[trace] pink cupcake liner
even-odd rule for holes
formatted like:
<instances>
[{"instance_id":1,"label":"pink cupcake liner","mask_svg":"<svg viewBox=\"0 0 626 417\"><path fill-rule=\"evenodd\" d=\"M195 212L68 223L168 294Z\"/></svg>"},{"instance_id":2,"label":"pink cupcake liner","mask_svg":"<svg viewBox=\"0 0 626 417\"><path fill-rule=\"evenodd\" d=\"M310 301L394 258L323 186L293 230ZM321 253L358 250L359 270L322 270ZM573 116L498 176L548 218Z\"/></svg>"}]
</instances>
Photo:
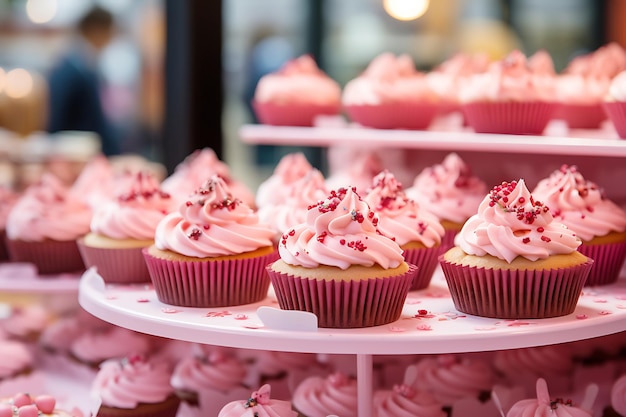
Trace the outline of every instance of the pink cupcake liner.
<instances>
[{"instance_id":1,"label":"pink cupcake liner","mask_svg":"<svg viewBox=\"0 0 626 417\"><path fill-rule=\"evenodd\" d=\"M270 281L265 269L268 264L277 259L277 255L273 253L255 258L213 261L170 261L151 256L145 248L143 253L155 291L159 300L164 303L177 306L194 307L222 307L249 304L263 300L267 295Z\"/></svg>"},{"instance_id":2,"label":"pink cupcake liner","mask_svg":"<svg viewBox=\"0 0 626 417\"><path fill-rule=\"evenodd\" d=\"M463 104L462 109L469 126L473 128L478 133L521 134L540 135L543 131L558 107L557 103L537 102L478 102Z\"/></svg>"},{"instance_id":3,"label":"pink cupcake liner","mask_svg":"<svg viewBox=\"0 0 626 417\"><path fill-rule=\"evenodd\" d=\"M582 244L578 249L584 255L594 260L594 264L587 279L585 286L597 286L611 284L618 280L621 268L626 258L626 242L620 242L621 243L591 245Z\"/></svg>"},{"instance_id":4,"label":"pink cupcake liner","mask_svg":"<svg viewBox=\"0 0 626 417\"><path fill-rule=\"evenodd\" d=\"M602 103L586 104L560 104L555 111L554 118L565 120L570 128L579 129L595 129L599 127L603 121L607 119L607 115L601 104Z\"/></svg>"},{"instance_id":5,"label":"pink cupcake liner","mask_svg":"<svg viewBox=\"0 0 626 417\"><path fill-rule=\"evenodd\" d=\"M9 239L5 239L9 253L9 259L14 262L25 262L34 264L42 278L46 275L77 272L84 271L85 267L77 245L76 241L54 241L32 242Z\"/></svg>"},{"instance_id":6,"label":"pink cupcake liner","mask_svg":"<svg viewBox=\"0 0 626 417\"><path fill-rule=\"evenodd\" d=\"M315 117L322 115L338 115L340 112L340 104L321 105L309 104L278 104L263 102L252 101L253 109L259 121L264 124L279 126L313 126Z\"/></svg>"},{"instance_id":7,"label":"pink cupcake liner","mask_svg":"<svg viewBox=\"0 0 626 417\"><path fill-rule=\"evenodd\" d=\"M594 262L591 258L584 264L572 267L547 270L509 270L491 269L463 266L449 263L440 255L440 263L456 309L462 312L478 316L505 319L534 319L564 316L574 311L586 279Z\"/></svg>"},{"instance_id":8,"label":"pink cupcake liner","mask_svg":"<svg viewBox=\"0 0 626 417\"><path fill-rule=\"evenodd\" d=\"M268 265L267 269L281 309L305 311L313 313L318 317L318 326L322 328L358 328L369 327L387 324L396 321L400 317L405 300L417 270L417 266L409 264L409 270L405 273L397 276L382 278L347 281L320 280L298 277L293 275L276 272Z\"/></svg>"},{"instance_id":9,"label":"pink cupcake liner","mask_svg":"<svg viewBox=\"0 0 626 417\"><path fill-rule=\"evenodd\" d=\"M86 267L90 267L95 266L99 274L106 283L126 284L143 283L150 283L150 277L142 251L142 248L101 248L86 246L82 239L77 242L82 257Z\"/></svg>"},{"instance_id":10,"label":"pink cupcake liner","mask_svg":"<svg viewBox=\"0 0 626 417\"><path fill-rule=\"evenodd\" d=\"M603 107L606 113L609 117L613 123L618 134L621 139L626 139L626 102L604 102Z\"/></svg>"},{"instance_id":11,"label":"pink cupcake liner","mask_svg":"<svg viewBox=\"0 0 626 417\"><path fill-rule=\"evenodd\" d=\"M454 241L455 237L458 233L458 231L456 230L446 229L440 245L440 253L445 253L447 250L451 249L454 245Z\"/></svg>"},{"instance_id":12,"label":"pink cupcake liner","mask_svg":"<svg viewBox=\"0 0 626 417\"><path fill-rule=\"evenodd\" d=\"M345 109L350 119L366 127L381 129L399 129L422 130L428 127L439 111L439 105L436 103L388 103L377 105L353 105L345 106Z\"/></svg>"},{"instance_id":13,"label":"pink cupcake liner","mask_svg":"<svg viewBox=\"0 0 626 417\"><path fill-rule=\"evenodd\" d=\"M427 248L411 249L405 250L403 254L406 262L413 265L417 266L418 268L411 287L410 291L420 290L426 288L430 283L433 274L438 264L437 260L440 253L440 247L434 247L432 248Z\"/></svg>"}]
</instances>

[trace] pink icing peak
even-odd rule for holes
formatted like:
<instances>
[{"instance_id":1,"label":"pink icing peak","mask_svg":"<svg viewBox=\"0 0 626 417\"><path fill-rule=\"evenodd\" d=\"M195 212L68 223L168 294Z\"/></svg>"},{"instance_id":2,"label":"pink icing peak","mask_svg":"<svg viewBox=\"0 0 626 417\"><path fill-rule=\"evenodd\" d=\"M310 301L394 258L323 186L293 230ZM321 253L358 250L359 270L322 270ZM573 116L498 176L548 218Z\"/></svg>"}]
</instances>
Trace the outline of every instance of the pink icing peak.
<instances>
[{"instance_id":1,"label":"pink icing peak","mask_svg":"<svg viewBox=\"0 0 626 417\"><path fill-rule=\"evenodd\" d=\"M526 198L523 194L517 198L508 198L518 187L518 181L503 182L493 187L489 194L489 206L493 207L497 205L502 208L505 212L514 212L518 220L522 221L527 224L533 224L537 218L543 214L549 213L549 208L539 201L535 201L530 193ZM525 189L524 180L520 180L519 186Z\"/></svg>"},{"instance_id":2,"label":"pink icing peak","mask_svg":"<svg viewBox=\"0 0 626 417\"><path fill-rule=\"evenodd\" d=\"M211 210L220 210L225 209L232 211L236 209L239 204L242 204L242 201L233 197L224 179L220 176L216 174L204 183L201 187L197 189L194 195L192 195L189 201L185 202L183 209L197 203L203 207L207 201L209 201Z\"/></svg>"},{"instance_id":3,"label":"pink icing peak","mask_svg":"<svg viewBox=\"0 0 626 417\"><path fill-rule=\"evenodd\" d=\"M246 408L254 407L258 405L266 405L270 404L271 385L265 384L259 388L259 390L253 392L251 396L247 401L243 407Z\"/></svg>"},{"instance_id":4,"label":"pink icing peak","mask_svg":"<svg viewBox=\"0 0 626 417\"><path fill-rule=\"evenodd\" d=\"M310 54L306 54L294 59L288 61L281 67L280 74L288 76L293 75L307 74L314 75L322 74L322 71L318 67L313 58Z\"/></svg>"}]
</instances>

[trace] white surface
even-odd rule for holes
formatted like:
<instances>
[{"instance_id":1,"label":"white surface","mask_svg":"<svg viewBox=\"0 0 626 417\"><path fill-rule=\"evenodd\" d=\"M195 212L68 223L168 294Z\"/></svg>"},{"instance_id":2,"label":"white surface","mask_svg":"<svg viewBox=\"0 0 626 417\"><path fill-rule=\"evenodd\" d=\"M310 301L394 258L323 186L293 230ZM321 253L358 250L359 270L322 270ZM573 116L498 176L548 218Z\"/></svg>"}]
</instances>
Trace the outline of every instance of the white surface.
<instances>
[{"instance_id":1,"label":"white surface","mask_svg":"<svg viewBox=\"0 0 626 417\"><path fill-rule=\"evenodd\" d=\"M568 131L557 125L552 129L547 129L548 136L486 134L477 134L470 130L453 129L420 131L410 130L385 130L366 128L353 125L348 126L298 127L259 125L244 125L238 130L242 141L249 144L258 144L316 146L351 145L366 147L404 148L463 151L543 154L626 157L626 140L619 139L614 130L607 128L603 130L578 130Z\"/></svg>"},{"instance_id":2,"label":"white surface","mask_svg":"<svg viewBox=\"0 0 626 417\"><path fill-rule=\"evenodd\" d=\"M34 265L27 263L2 263L0 266L0 291L4 292L36 294L58 294L77 293L79 285L79 275L75 274L61 274L42 278L38 275Z\"/></svg>"},{"instance_id":3,"label":"white surface","mask_svg":"<svg viewBox=\"0 0 626 417\"><path fill-rule=\"evenodd\" d=\"M260 306L279 307L271 295L262 302L244 306L220 308L191 308L171 306L159 302L153 289L148 285L138 287L120 286L106 286L94 270L88 270L80 280L79 302L84 309L98 317L119 326L154 335L194 342L233 347L281 351L347 354L425 354L485 351L544 345L596 337L626 330L626 278L610 286L585 289L574 313L564 317L535 320L502 320L469 316L455 310L439 268L429 289L409 293L401 319L389 325L363 329L319 329L311 331L280 330L264 326L256 312ZM419 315L417 310L427 310L427 315Z\"/></svg>"}]
</instances>

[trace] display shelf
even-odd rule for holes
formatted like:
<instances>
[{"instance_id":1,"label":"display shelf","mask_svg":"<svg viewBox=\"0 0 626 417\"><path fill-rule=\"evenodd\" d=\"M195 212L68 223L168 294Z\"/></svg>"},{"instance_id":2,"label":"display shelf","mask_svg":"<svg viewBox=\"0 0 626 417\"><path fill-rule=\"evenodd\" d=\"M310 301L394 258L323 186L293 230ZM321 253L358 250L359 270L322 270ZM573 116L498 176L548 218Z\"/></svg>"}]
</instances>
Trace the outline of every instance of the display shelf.
<instances>
[{"instance_id":1,"label":"display shelf","mask_svg":"<svg viewBox=\"0 0 626 417\"><path fill-rule=\"evenodd\" d=\"M4 263L0 265L0 291L4 293L52 294L74 294L78 293L80 273L69 274L61 274L43 277L39 276L34 265L27 263Z\"/></svg>"},{"instance_id":2,"label":"display shelf","mask_svg":"<svg viewBox=\"0 0 626 417\"><path fill-rule=\"evenodd\" d=\"M557 125L553 128L547 130L548 134L544 136L488 134L479 134L466 129L416 131L412 130L381 130L349 125L310 127L297 127L258 125L244 125L238 130L242 141L249 144L317 146L352 145L362 147L376 147L457 151L516 153L618 157L626 157L626 140L620 140L613 129L593 130L575 130L569 131Z\"/></svg>"},{"instance_id":3,"label":"display shelf","mask_svg":"<svg viewBox=\"0 0 626 417\"><path fill-rule=\"evenodd\" d=\"M332 329L284 330L278 325L261 321L258 307L272 307L276 309L277 323L281 323L281 315L289 316L290 312L281 311L271 293L263 302L243 306L218 308L190 308L171 306L159 302L151 285L139 286L106 286L94 270L87 271L80 280L79 303L84 309L100 318L122 327L159 336L193 342L233 347L298 352L310 352L334 354L433 354L496 350L545 345L591 338L626 330L626 278L610 286L585 289L574 313L564 317L535 320L503 320L475 317L458 312L454 306L439 268L428 289L409 293L401 318L389 325L363 329Z\"/></svg>"}]
</instances>

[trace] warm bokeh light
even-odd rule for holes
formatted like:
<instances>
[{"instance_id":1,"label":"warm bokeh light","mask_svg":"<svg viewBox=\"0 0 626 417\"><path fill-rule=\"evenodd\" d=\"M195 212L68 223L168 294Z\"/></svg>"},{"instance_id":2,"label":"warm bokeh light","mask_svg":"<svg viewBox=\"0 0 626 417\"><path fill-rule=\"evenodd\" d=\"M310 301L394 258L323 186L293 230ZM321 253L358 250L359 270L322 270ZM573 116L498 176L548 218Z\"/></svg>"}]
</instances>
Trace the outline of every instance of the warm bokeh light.
<instances>
[{"instance_id":1,"label":"warm bokeh light","mask_svg":"<svg viewBox=\"0 0 626 417\"><path fill-rule=\"evenodd\" d=\"M10 71L6 74L5 91L8 97L16 99L26 97L32 92L34 83L32 75L24 69L20 68L17 68Z\"/></svg>"},{"instance_id":2,"label":"warm bokeh light","mask_svg":"<svg viewBox=\"0 0 626 417\"><path fill-rule=\"evenodd\" d=\"M28 17L33 23L40 24L48 23L56 16L58 7L58 0L27 0L26 5L26 12Z\"/></svg>"},{"instance_id":3,"label":"warm bokeh light","mask_svg":"<svg viewBox=\"0 0 626 417\"><path fill-rule=\"evenodd\" d=\"M429 7L430 0L383 0L383 6L386 12L392 17L398 20L407 21L414 20L424 15Z\"/></svg>"},{"instance_id":4,"label":"warm bokeh light","mask_svg":"<svg viewBox=\"0 0 626 417\"><path fill-rule=\"evenodd\" d=\"M3 68L0 68L0 94L3 92L6 84L6 73Z\"/></svg>"}]
</instances>

